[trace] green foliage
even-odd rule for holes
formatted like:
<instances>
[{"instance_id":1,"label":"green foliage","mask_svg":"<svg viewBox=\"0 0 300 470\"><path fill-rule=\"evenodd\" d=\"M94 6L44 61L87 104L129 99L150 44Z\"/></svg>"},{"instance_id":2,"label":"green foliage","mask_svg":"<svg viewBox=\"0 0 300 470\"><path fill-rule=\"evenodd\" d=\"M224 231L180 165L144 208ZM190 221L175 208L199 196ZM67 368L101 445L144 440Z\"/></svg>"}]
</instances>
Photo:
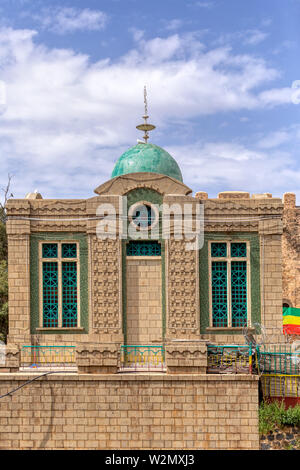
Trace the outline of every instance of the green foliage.
<instances>
[{"instance_id":1,"label":"green foliage","mask_svg":"<svg viewBox=\"0 0 300 470\"><path fill-rule=\"evenodd\" d=\"M6 229L5 225L1 220L1 214L0 217L0 260L8 259L7 258L7 240Z\"/></svg>"},{"instance_id":2,"label":"green foliage","mask_svg":"<svg viewBox=\"0 0 300 470\"><path fill-rule=\"evenodd\" d=\"M276 428L281 429L287 426L300 426L300 405L296 405L295 407L290 407L286 410L283 402L279 403L278 401L270 403L262 402L259 408L259 430L260 434L266 434L271 431L274 431Z\"/></svg>"},{"instance_id":3,"label":"green foliage","mask_svg":"<svg viewBox=\"0 0 300 470\"><path fill-rule=\"evenodd\" d=\"M0 310L0 340L6 343L8 331L8 302L7 302L3 304Z\"/></svg>"}]
</instances>

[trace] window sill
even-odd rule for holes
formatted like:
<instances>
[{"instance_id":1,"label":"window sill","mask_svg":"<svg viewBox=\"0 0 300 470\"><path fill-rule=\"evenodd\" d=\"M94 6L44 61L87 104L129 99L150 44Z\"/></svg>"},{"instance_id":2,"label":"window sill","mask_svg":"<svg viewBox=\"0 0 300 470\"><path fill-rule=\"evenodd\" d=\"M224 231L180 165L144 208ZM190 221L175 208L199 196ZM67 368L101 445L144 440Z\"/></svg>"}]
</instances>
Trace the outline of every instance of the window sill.
<instances>
[{"instance_id":1,"label":"window sill","mask_svg":"<svg viewBox=\"0 0 300 470\"><path fill-rule=\"evenodd\" d=\"M82 331L85 329L82 327L40 327L36 328L36 331Z\"/></svg>"},{"instance_id":2,"label":"window sill","mask_svg":"<svg viewBox=\"0 0 300 470\"><path fill-rule=\"evenodd\" d=\"M161 259L161 256L157 255L158 256L154 255L156 256L126 256L126 259L129 260L133 259L134 260L154 260Z\"/></svg>"},{"instance_id":3,"label":"window sill","mask_svg":"<svg viewBox=\"0 0 300 470\"><path fill-rule=\"evenodd\" d=\"M206 332L222 331L226 332L235 331L241 331L241 333L244 329L244 327L208 327L207 329L206 327ZM247 332L255 332L255 328L251 327L247 327Z\"/></svg>"}]
</instances>

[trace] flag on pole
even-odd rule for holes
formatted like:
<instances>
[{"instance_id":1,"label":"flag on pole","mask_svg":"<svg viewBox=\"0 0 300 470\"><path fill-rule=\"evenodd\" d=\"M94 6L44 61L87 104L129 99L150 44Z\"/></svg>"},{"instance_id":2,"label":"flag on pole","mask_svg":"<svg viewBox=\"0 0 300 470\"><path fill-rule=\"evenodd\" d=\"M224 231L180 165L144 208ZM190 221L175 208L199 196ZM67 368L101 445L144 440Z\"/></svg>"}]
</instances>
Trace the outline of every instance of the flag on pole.
<instances>
[{"instance_id":1,"label":"flag on pole","mask_svg":"<svg viewBox=\"0 0 300 470\"><path fill-rule=\"evenodd\" d=\"M283 333L286 334L300 335L300 308L284 307L283 308Z\"/></svg>"}]
</instances>

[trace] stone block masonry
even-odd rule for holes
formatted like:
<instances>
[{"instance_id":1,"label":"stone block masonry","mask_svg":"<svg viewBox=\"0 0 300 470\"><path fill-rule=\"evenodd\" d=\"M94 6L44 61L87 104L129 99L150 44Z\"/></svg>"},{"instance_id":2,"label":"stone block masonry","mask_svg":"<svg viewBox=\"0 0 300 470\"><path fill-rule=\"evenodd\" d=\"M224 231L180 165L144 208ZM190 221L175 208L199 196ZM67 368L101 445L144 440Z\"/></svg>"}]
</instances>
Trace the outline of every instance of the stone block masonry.
<instances>
[{"instance_id":1,"label":"stone block masonry","mask_svg":"<svg viewBox=\"0 0 300 470\"><path fill-rule=\"evenodd\" d=\"M253 450L259 448L258 422L258 377L246 375L234 376L226 375L184 374L180 375L120 374L109 375L85 374L53 374L35 381L20 389L15 394L0 399L0 449L181 449L185 450L208 449L232 449ZM21 385L34 375L18 374L0 374L0 394L2 395Z\"/></svg>"}]
</instances>

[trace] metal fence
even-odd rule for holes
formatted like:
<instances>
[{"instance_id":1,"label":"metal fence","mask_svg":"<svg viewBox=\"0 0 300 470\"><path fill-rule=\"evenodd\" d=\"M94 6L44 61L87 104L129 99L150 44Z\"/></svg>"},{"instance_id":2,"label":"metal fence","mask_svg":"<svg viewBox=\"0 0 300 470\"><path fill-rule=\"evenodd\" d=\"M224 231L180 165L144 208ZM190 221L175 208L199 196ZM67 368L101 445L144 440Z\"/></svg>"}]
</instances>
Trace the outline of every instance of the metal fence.
<instances>
[{"instance_id":1,"label":"metal fence","mask_svg":"<svg viewBox=\"0 0 300 470\"><path fill-rule=\"evenodd\" d=\"M121 364L120 371L135 371L137 370L142 371L165 371L165 354L164 347L160 345L122 345L121 348Z\"/></svg>"},{"instance_id":2,"label":"metal fence","mask_svg":"<svg viewBox=\"0 0 300 470\"><path fill-rule=\"evenodd\" d=\"M52 370L57 369L66 370L76 370L76 346L56 346L24 345L21 349L21 359L20 370L33 371L37 369L42 370Z\"/></svg>"},{"instance_id":3,"label":"metal fence","mask_svg":"<svg viewBox=\"0 0 300 470\"><path fill-rule=\"evenodd\" d=\"M208 362L207 373L226 373L230 374L253 373L253 348L248 345L208 345L207 348L208 357L207 358Z\"/></svg>"},{"instance_id":4,"label":"metal fence","mask_svg":"<svg viewBox=\"0 0 300 470\"><path fill-rule=\"evenodd\" d=\"M262 391L264 398L273 397L275 398L282 397L300 398L300 376L298 375L267 374L263 374L261 377L261 381Z\"/></svg>"},{"instance_id":5,"label":"metal fence","mask_svg":"<svg viewBox=\"0 0 300 470\"><path fill-rule=\"evenodd\" d=\"M258 371L263 374L272 374L295 375L300 375L300 352L298 352L290 345L282 344L284 345L272 345L260 346L257 350L257 354L256 358Z\"/></svg>"}]
</instances>

